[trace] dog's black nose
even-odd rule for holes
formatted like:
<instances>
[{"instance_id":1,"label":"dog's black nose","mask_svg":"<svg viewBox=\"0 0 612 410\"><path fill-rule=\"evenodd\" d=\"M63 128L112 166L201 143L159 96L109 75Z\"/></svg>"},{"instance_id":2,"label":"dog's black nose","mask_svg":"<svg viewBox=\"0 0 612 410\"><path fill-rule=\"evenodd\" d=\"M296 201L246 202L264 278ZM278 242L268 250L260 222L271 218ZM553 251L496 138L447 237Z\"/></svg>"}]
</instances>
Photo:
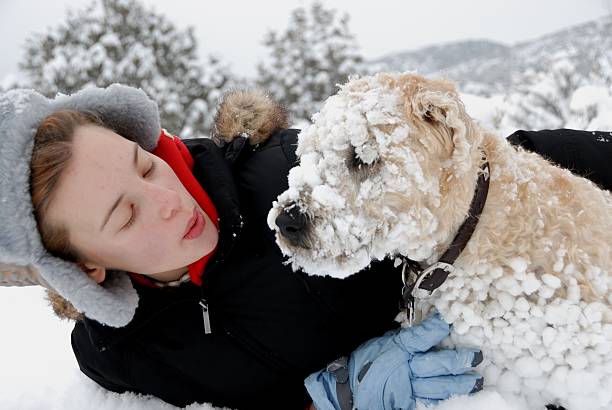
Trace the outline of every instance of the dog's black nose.
<instances>
[{"instance_id":1,"label":"dog's black nose","mask_svg":"<svg viewBox=\"0 0 612 410\"><path fill-rule=\"evenodd\" d=\"M288 240L294 244L299 244L302 239L306 229L307 220L305 214L302 213L297 206L293 206L289 209L284 209L278 216L275 221L276 224L280 230L281 234Z\"/></svg>"}]
</instances>

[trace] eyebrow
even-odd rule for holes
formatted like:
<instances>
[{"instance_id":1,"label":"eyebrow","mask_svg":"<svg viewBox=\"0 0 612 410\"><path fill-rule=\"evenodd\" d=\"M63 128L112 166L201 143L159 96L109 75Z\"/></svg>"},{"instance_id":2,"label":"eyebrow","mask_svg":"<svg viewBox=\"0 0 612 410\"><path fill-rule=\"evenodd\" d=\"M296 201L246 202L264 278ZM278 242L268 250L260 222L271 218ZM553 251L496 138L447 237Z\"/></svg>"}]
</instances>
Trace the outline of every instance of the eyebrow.
<instances>
[{"instance_id":1,"label":"eyebrow","mask_svg":"<svg viewBox=\"0 0 612 410\"><path fill-rule=\"evenodd\" d=\"M113 204L105 218L100 228L100 231L102 231L109 220L112 214L121 202L124 197L124 193L122 193L116 200ZM134 146L133 165L134 169L137 169L138 163L138 159L139 145L135 142L134 141Z\"/></svg>"}]
</instances>

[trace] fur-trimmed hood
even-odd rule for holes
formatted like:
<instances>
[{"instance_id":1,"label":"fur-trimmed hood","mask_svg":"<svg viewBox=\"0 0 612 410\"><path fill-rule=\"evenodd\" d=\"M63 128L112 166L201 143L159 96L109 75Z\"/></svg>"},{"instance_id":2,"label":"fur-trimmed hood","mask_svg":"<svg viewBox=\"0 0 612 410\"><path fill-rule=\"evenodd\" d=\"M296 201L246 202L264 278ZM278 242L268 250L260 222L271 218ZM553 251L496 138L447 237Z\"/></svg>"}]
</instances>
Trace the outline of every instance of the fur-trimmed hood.
<instances>
[{"instance_id":1,"label":"fur-trimmed hood","mask_svg":"<svg viewBox=\"0 0 612 410\"><path fill-rule=\"evenodd\" d=\"M261 89L232 90L223 96L216 113L213 134L213 139L218 143L230 143L238 136L247 136L250 145L255 145L264 141L277 130L288 127L288 116L286 110Z\"/></svg>"},{"instance_id":2,"label":"fur-trimmed hood","mask_svg":"<svg viewBox=\"0 0 612 410\"><path fill-rule=\"evenodd\" d=\"M54 312L60 319L75 320L79 320L83 319L83 314L74 308L74 307L71 303L52 290L48 289L46 291L46 298L49 302Z\"/></svg>"},{"instance_id":3,"label":"fur-trimmed hood","mask_svg":"<svg viewBox=\"0 0 612 410\"><path fill-rule=\"evenodd\" d=\"M92 112L99 116L106 125L122 136L137 143L145 150L152 151L157 145L161 130L157 105L143 90L119 84L114 84L104 88L89 87L70 95L58 95L50 100L34 90L23 89L11 90L0 95L0 189L0 220L4 226L0 233L0 286L26 286L38 284L52 290L70 303L74 309L103 324L114 327L123 327L131 321L138 305L138 295L125 272L108 270L106 281L101 285L86 275L78 265L48 253L42 242L34 215L30 191L30 162L34 144L34 135L41 121L49 114L64 109Z\"/></svg>"},{"instance_id":4,"label":"fur-trimmed hood","mask_svg":"<svg viewBox=\"0 0 612 410\"><path fill-rule=\"evenodd\" d=\"M267 95L262 89L240 89L228 92L221 99L215 118L213 137L219 144L230 143L237 137L246 137L250 144L254 145L264 142L276 131L288 127L288 118L287 113L283 107ZM83 316L70 302L52 290L48 290L47 298L57 316L64 319L75 320L80 320Z\"/></svg>"}]
</instances>

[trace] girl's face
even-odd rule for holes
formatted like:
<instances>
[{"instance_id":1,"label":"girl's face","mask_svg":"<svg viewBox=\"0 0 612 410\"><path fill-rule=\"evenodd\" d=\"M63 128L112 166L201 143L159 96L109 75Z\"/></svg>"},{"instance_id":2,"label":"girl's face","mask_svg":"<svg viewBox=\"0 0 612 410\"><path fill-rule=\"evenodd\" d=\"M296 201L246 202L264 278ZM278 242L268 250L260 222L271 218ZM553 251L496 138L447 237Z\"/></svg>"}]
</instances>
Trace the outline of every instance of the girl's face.
<instances>
[{"instance_id":1,"label":"girl's face","mask_svg":"<svg viewBox=\"0 0 612 410\"><path fill-rule=\"evenodd\" d=\"M99 282L104 279L105 268L139 273L163 280L174 280L187 270L188 265L212 251L218 240L218 232L213 223L182 184L172 169L165 161L141 148L136 144L105 128L89 125L76 128L73 141L73 155L70 163L60 179L47 213L51 223L60 223L67 227L70 241L87 259L85 265L93 278ZM205 224L203 233L197 238L189 240L183 237L193 216L194 206L204 216Z\"/></svg>"}]
</instances>

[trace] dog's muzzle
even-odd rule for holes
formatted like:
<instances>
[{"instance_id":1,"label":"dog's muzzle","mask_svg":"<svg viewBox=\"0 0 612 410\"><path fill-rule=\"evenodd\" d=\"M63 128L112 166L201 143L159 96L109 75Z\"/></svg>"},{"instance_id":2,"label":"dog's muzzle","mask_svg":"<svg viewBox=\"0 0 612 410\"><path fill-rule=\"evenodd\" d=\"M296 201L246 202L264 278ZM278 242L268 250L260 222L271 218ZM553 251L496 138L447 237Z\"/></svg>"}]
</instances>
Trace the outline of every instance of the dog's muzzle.
<instances>
[{"instance_id":1,"label":"dog's muzzle","mask_svg":"<svg viewBox=\"0 0 612 410\"><path fill-rule=\"evenodd\" d=\"M303 246L306 237L307 223L307 219L305 214L301 212L297 206L293 206L284 209L277 217L275 222L280 231L281 235L293 245L296 246Z\"/></svg>"}]
</instances>

